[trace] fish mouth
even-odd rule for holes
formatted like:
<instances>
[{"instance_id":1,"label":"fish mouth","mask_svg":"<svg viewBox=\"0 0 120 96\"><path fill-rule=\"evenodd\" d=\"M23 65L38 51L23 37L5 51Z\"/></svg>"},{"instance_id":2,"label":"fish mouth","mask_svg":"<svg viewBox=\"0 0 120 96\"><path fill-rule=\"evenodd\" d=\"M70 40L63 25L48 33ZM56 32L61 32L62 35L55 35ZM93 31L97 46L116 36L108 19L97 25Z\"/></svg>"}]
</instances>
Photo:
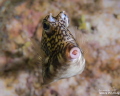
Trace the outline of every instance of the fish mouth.
<instances>
[{"instance_id":1,"label":"fish mouth","mask_svg":"<svg viewBox=\"0 0 120 96\"><path fill-rule=\"evenodd\" d=\"M80 55L80 49L78 47L74 47L70 50L69 55L71 59L75 59L79 57Z\"/></svg>"},{"instance_id":2,"label":"fish mouth","mask_svg":"<svg viewBox=\"0 0 120 96\"><path fill-rule=\"evenodd\" d=\"M80 57L81 53L80 49L77 47L74 47L67 49L66 53L67 51L67 54L66 55L67 59L71 60L76 59Z\"/></svg>"}]
</instances>

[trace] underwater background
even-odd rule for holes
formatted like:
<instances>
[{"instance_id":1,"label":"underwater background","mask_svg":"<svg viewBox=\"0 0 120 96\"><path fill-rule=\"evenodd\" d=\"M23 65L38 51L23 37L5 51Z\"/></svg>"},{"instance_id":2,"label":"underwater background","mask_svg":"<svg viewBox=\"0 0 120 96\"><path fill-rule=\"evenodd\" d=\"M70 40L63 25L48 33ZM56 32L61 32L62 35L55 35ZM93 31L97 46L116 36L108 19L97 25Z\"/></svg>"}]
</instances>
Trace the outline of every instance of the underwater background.
<instances>
[{"instance_id":1,"label":"underwater background","mask_svg":"<svg viewBox=\"0 0 120 96\"><path fill-rule=\"evenodd\" d=\"M120 0L0 0L0 96L120 96ZM44 17L50 13L55 15L64 10L69 17L70 23L69 29L75 36L76 39L79 39L79 44L83 51L86 61L86 65L84 70L82 74L66 79L60 80L56 82L49 84L44 87L41 87L41 64L36 61L37 56L32 49L32 45L30 39L30 38L34 38L40 41L42 32L42 21ZM74 33L77 31L80 35L76 36ZM36 52L38 52L39 48Z\"/></svg>"}]
</instances>

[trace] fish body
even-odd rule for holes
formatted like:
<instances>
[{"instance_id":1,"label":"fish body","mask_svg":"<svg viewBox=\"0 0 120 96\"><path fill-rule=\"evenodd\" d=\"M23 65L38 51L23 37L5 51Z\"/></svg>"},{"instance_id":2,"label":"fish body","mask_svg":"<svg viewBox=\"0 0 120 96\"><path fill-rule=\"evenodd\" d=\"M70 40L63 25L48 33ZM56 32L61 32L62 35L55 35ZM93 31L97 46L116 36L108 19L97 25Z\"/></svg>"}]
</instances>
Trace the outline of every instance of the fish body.
<instances>
[{"instance_id":1,"label":"fish body","mask_svg":"<svg viewBox=\"0 0 120 96\"><path fill-rule=\"evenodd\" d=\"M46 84L56 81L60 79L68 78L76 75L82 73L83 69L84 71L85 64L85 60L84 58L81 50L75 39L69 30L68 31L69 21L68 16L66 15L64 11L62 12L61 12L55 17L52 16L52 14L49 15L44 18L43 21L42 26L43 24L43 29L41 43L41 48L45 54L45 59L42 65L43 84L43 85Z\"/></svg>"}]
</instances>

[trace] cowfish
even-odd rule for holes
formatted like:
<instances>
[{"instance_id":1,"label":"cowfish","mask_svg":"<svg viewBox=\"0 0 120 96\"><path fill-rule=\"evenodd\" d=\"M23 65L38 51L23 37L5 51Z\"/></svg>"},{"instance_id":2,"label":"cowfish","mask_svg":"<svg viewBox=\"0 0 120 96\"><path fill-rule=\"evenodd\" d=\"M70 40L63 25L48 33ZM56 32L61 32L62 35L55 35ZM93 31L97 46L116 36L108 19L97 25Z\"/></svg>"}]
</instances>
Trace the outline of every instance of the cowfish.
<instances>
[{"instance_id":1,"label":"cowfish","mask_svg":"<svg viewBox=\"0 0 120 96\"><path fill-rule=\"evenodd\" d=\"M52 16L52 14L51 13L44 18L42 22L42 26L43 28L40 46L45 56L44 57L42 65L42 73L43 81L42 85L45 85L59 80L62 79L68 78L82 73L85 67L85 59L83 55L82 49L79 46L76 40L69 30L68 28L69 24L69 19L65 12L66 11L61 11L56 17Z\"/></svg>"}]
</instances>

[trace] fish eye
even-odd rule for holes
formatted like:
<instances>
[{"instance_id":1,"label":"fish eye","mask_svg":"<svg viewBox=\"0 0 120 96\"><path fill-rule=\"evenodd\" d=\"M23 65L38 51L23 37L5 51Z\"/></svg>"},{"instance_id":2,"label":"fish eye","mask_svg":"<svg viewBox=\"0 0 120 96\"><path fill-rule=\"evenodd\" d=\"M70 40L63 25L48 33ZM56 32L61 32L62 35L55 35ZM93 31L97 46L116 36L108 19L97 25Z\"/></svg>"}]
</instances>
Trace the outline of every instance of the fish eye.
<instances>
[{"instance_id":1,"label":"fish eye","mask_svg":"<svg viewBox=\"0 0 120 96\"><path fill-rule=\"evenodd\" d=\"M43 24L43 28L46 30L50 29L50 25L44 22Z\"/></svg>"}]
</instances>

